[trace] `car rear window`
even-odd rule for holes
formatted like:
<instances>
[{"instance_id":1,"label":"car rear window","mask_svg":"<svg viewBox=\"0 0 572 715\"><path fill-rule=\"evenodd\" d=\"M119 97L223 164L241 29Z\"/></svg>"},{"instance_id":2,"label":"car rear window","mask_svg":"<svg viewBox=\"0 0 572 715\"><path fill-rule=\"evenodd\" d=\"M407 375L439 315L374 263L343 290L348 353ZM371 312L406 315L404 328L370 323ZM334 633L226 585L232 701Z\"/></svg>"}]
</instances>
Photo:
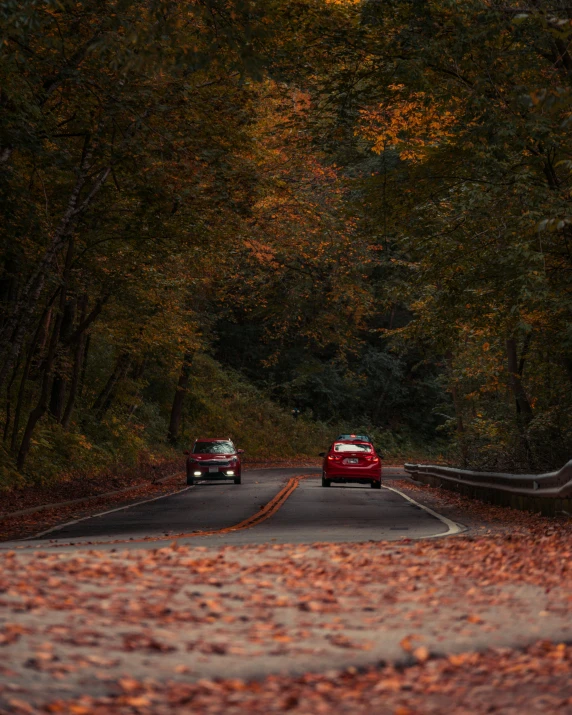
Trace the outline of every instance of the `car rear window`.
<instances>
[{"instance_id":1,"label":"car rear window","mask_svg":"<svg viewBox=\"0 0 572 715\"><path fill-rule=\"evenodd\" d=\"M369 437L365 435L353 434L343 434L339 436L338 436L337 440L359 440L365 442L369 442L371 441Z\"/></svg>"},{"instance_id":2,"label":"car rear window","mask_svg":"<svg viewBox=\"0 0 572 715\"><path fill-rule=\"evenodd\" d=\"M371 452L373 447L369 444L359 443L354 443L350 444L346 443L334 444L334 452Z\"/></svg>"},{"instance_id":3,"label":"car rear window","mask_svg":"<svg viewBox=\"0 0 572 715\"><path fill-rule=\"evenodd\" d=\"M194 443L193 453L211 454L232 454L236 451L232 443L226 441L214 442L199 442Z\"/></svg>"}]
</instances>

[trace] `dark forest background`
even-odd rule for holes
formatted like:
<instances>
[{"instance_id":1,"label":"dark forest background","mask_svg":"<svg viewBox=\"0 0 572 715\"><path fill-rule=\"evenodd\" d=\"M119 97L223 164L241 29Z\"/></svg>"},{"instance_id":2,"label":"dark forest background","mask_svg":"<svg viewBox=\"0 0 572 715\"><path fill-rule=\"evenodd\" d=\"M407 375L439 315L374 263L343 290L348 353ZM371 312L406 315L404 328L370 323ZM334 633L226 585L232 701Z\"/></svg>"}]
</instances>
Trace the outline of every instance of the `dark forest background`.
<instances>
[{"instance_id":1,"label":"dark forest background","mask_svg":"<svg viewBox=\"0 0 572 715\"><path fill-rule=\"evenodd\" d=\"M165 457L199 435L231 436L252 456L316 455L339 430L369 431L388 458L442 459L479 468L538 471L559 466L570 457L572 438L571 221L570 217L572 8L567 2L466 2L399 0L353 2L250 0L26 2L6 1L0 9L0 407L2 436L0 486L4 488Z\"/></svg>"}]
</instances>

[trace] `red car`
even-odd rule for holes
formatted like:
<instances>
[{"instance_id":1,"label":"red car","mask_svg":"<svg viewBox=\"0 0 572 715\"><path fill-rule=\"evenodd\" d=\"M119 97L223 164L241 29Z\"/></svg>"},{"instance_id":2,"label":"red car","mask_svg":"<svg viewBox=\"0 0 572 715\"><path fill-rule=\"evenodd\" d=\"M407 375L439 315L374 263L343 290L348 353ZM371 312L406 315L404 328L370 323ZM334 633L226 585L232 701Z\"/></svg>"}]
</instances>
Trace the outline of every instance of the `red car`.
<instances>
[{"instance_id":1,"label":"red car","mask_svg":"<svg viewBox=\"0 0 572 715\"><path fill-rule=\"evenodd\" d=\"M328 453L321 452L319 456L324 456L322 478L322 487L329 487L332 482L361 483L369 483L372 488L381 489L381 475L382 471L381 456L377 454L372 443L356 439L354 440L336 440L331 446Z\"/></svg>"},{"instance_id":2,"label":"red car","mask_svg":"<svg viewBox=\"0 0 572 715\"><path fill-rule=\"evenodd\" d=\"M241 455L245 451L236 448L231 439L200 438L196 440L191 451L185 451L184 454L188 455L186 464L187 478L187 484L193 485L197 479L218 479L233 480L235 484L241 484Z\"/></svg>"}]
</instances>

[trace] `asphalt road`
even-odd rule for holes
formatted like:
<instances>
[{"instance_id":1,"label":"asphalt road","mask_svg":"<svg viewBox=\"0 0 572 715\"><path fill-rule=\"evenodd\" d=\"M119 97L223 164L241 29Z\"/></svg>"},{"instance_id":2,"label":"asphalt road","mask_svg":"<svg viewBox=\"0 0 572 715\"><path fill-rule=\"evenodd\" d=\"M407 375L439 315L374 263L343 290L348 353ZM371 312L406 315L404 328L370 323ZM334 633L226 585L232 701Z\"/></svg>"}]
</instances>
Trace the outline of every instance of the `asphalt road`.
<instances>
[{"instance_id":1,"label":"asphalt road","mask_svg":"<svg viewBox=\"0 0 572 715\"><path fill-rule=\"evenodd\" d=\"M242 485L235 485L231 482L204 481L178 493L71 523L26 542L27 546L44 548L48 544L72 548L85 547L111 548L117 546L135 548L150 548L176 537L181 544L206 545L285 543L391 541L405 538L419 538L443 535L451 532L451 526L398 493L389 489L373 490L367 485L334 484L329 488L323 488L318 477L320 470L313 468L292 468L243 471ZM188 536L194 532L232 527L255 514L284 488L290 478L299 475L308 475L275 513L258 525L242 530L204 536Z\"/></svg>"}]
</instances>

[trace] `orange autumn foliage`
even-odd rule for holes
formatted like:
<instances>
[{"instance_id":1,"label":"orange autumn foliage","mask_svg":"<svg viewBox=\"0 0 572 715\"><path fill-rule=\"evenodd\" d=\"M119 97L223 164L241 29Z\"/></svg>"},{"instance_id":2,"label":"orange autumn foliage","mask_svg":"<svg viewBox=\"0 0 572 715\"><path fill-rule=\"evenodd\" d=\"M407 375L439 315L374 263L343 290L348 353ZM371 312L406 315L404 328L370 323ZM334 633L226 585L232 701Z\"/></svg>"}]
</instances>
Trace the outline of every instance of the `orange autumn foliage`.
<instances>
[{"instance_id":1,"label":"orange autumn foliage","mask_svg":"<svg viewBox=\"0 0 572 715\"><path fill-rule=\"evenodd\" d=\"M422 161L431 148L446 141L452 135L452 131L457 121L458 111L454 105L442 106L434 103L423 91L405 95L403 85L393 85L389 87L393 96L384 102L361 110L359 123L356 133L373 142L372 150L379 155L387 149L393 148L399 151L401 158L415 162Z\"/></svg>"}]
</instances>

